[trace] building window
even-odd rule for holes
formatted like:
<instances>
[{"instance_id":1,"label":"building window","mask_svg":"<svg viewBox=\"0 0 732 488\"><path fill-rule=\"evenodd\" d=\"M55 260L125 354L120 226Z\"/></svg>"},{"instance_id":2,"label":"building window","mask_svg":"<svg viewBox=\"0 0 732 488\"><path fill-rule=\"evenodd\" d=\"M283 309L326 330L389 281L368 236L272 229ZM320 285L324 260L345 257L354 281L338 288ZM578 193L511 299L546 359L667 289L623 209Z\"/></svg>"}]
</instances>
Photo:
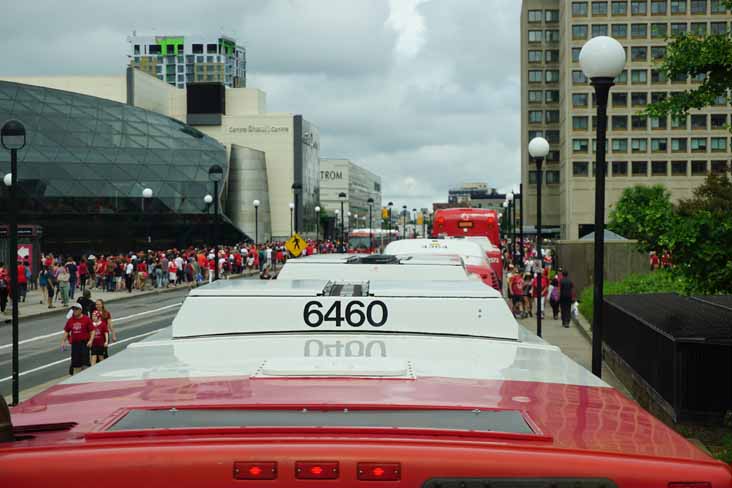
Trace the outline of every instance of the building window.
<instances>
[{"instance_id":1,"label":"building window","mask_svg":"<svg viewBox=\"0 0 732 488\"><path fill-rule=\"evenodd\" d=\"M627 93L612 93L611 97L611 102L613 107L627 107L628 98Z\"/></svg>"},{"instance_id":2,"label":"building window","mask_svg":"<svg viewBox=\"0 0 732 488\"><path fill-rule=\"evenodd\" d=\"M710 116L711 120L711 129L724 129L726 125L727 118L727 114L713 114Z\"/></svg>"},{"instance_id":3,"label":"building window","mask_svg":"<svg viewBox=\"0 0 732 488\"><path fill-rule=\"evenodd\" d=\"M664 58L666 53L666 47L662 46L654 46L652 47L651 48L651 56L653 60L659 60Z\"/></svg>"},{"instance_id":4,"label":"building window","mask_svg":"<svg viewBox=\"0 0 732 488\"><path fill-rule=\"evenodd\" d=\"M583 17L588 15L588 2L572 2L572 15L575 17Z\"/></svg>"},{"instance_id":5,"label":"building window","mask_svg":"<svg viewBox=\"0 0 732 488\"><path fill-rule=\"evenodd\" d=\"M631 37L635 39L643 39L647 38L647 30L648 24L631 24Z\"/></svg>"},{"instance_id":6,"label":"building window","mask_svg":"<svg viewBox=\"0 0 732 488\"><path fill-rule=\"evenodd\" d=\"M665 138L651 138L651 152L667 152L668 148L668 140Z\"/></svg>"},{"instance_id":7,"label":"building window","mask_svg":"<svg viewBox=\"0 0 732 488\"><path fill-rule=\"evenodd\" d=\"M546 50L545 53L545 62L548 63L558 63L559 61L559 50Z\"/></svg>"},{"instance_id":8,"label":"building window","mask_svg":"<svg viewBox=\"0 0 732 488\"><path fill-rule=\"evenodd\" d=\"M613 161L612 164L612 177L627 177L628 169L628 165L627 161Z\"/></svg>"},{"instance_id":9,"label":"building window","mask_svg":"<svg viewBox=\"0 0 732 488\"><path fill-rule=\"evenodd\" d=\"M653 103L657 103L662 101L666 99L666 92L652 92L651 95L651 102Z\"/></svg>"},{"instance_id":10,"label":"building window","mask_svg":"<svg viewBox=\"0 0 732 488\"><path fill-rule=\"evenodd\" d=\"M528 53L528 62L531 63L538 63L542 62L542 51L540 50L529 50Z\"/></svg>"},{"instance_id":11,"label":"building window","mask_svg":"<svg viewBox=\"0 0 732 488\"><path fill-rule=\"evenodd\" d=\"M559 10L553 9L547 9L549 10L545 10L545 22L550 23L558 23L559 21Z\"/></svg>"},{"instance_id":12,"label":"building window","mask_svg":"<svg viewBox=\"0 0 732 488\"><path fill-rule=\"evenodd\" d=\"M726 137L711 137L711 151L717 152L722 151L727 151L727 141Z\"/></svg>"},{"instance_id":13,"label":"building window","mask_svg":"<svg viewBox=\"0 0 732 488\"><path fill-rule=\"evenodd\" d=\"M547 141L551 144L558 144L560 141L560 131L558 130L546 130L545 133L545 137Z\"/></svg>"},{"instance_id":14,"label":"building window","mask_svg":"<svg viewBox=\"0 0 732 488\"><path fill-rule=\"evenodd\" d=\"M573 152L578 153L587 153L588 151L588 146L589 142L588 139L573 139Z\"/></svg>"},{"instance_id":15,"label":"building window","mask_svg":"<svg viewBox=\"0 0 732 488\"><path fill-rule=\"evenodd\" d=\"M624 1L612 1L612 16L623 16L627 15L627 1L623 0Z\"/></svg>"},{"instance_id":16,"label":"building window","mask_svg":"<svg viewBox=\"0 0 732 488\"><path fill-rule=\"evenodd\" d=\"M560 114L559 110L547 110L545 113L545 117L546 123L558 123L560 118Z\"/></svg>"},{"instance_id":17,"label":"building window","mask_svg":"<svg viewBox=\"0 0 732 488\"><path fill-rule=\"evenodd\" d=\"M532 140L534 138L539 137L543 137L543 131L539 130L531 130L529 131L528 132L528 140Z\"/></svg>"},{"instance_id":18,"label":"building window","mask_svg":"<svg viewBox=\"0 0 732 488\"><path fill-rule=\"evenodd\" d=\"M631 118L631 126L633 130L647 130L647 118L644 116L633 115Z\"/></svg>"},{"instance_id":19,"label":"building window","mask_svg":"<svg viewBox=\"0 0 732 488\"><path fill-rule=\"evenodd\" d=\"M588 95L584 93L576 93L572 95L572 100L574 108L575 107L587 107L588 105Z\"/></svg>"},{"instance_id":20,"label":"building window","mask_svg":"<svg viewBox=\"0 0 732 488\"><path fill-rule=\"evenodd\" d=\"M546 30L545 33L545 40L546 42L555 43L559 42L560 39L559 34L559 30Z\"/></svg>"},{"instance_id":21,"label":"building window","mask_svg":"<svg viewBox=\"0 0 732 488\"><path fill-rule=\"evenodd\" d=\"M688 161L671 161L671 172L672 176L687 176Z\"/></svg>"},{"instance_id":22,"label":"building window","mask_svg":"<svg viewBox=\"0 0 732 488\"><path fill-rule=\"evenodd\" d=\"M571 52L572 60L572 61L576 63L579 62L579 55L581 51L581 48L577 47L573 47Z\"/></svg>"},{"instance_id":23,"label":"building window","mask_svg":"<svg viewBox=\"0 0 732 488\"><path fill-rule=\"evenodd\" d=\"M707 161L691 161L691 172L692 176L699 176L706 175L708 171L708 165Z\"/></svg>"},{"instance_id":24,"label":"building window","mask_svg":"<svg viewBox=\"0 0 732 488\"><path fill-rule=\"evenodd\" d=\"M726 23L724 22L711 22L710 27L710 33L714 35L724 35L726 32Z\"/></svg>"},{"instance_id":25,"label":"building window","mask_svg":"<svg viewBox=\"0 0 732 488\"><path fill-rule=\"evenodd\" d=\"M618 152L623 153L627 153L628 149L628 143L627 139L623 138L619 139L615 138L611 142L611 149L614 153Z\"/></svg>"},{"instance_id":26,"label":"building window","mask_svg":"<svg viewBox=\"0 0 732 488\"><path fill-rule=\"evenodd\" d=\"M651 26L651 38L659 38L664 39L667 35L668 29L668 25L665 23L652 23Z\"/></svg>"},{"instance_id":27,"label":"building window","mask_svg":"<svg viewBox=\"0 0 732 488\"><path fill-rule=\"evenodd\" d=\"M543 92L540 90L529 90L528 95L528 102L531 103L541 103L543 98Z\"/></svg>"},{"instance_id":28,"label":"building window","mask_svg":"<svg viewBox=\"0 0 732 488\"><path fill-rule=\"evenodd\" d=\"M667 0L651 0L651 15L665 15L667 11Z\"/></svg>"},{"instance_id":29,"label":"building window","mask_svg":"<svg viewBox=\"0 0 732 488\"><path fill-rule=\"evenodd\" d=\"M668 176L668 161L652 161L651 168L652 176Z\"/></svg>"},{"instance_id":30,"label":"building window","mask_svg":"<svg viewBox=\"0 0 732 488\"><path fill-rule=\"evenodd\" d=\"M204 51L203 44L192 44L192 53L195 54L203 54Z\"/></svg>"},{"instance_id":31,"label":"building window","mask_svg":"<svg viewBox=\"0 0 732 488\"><path fill-rule=\"evenodd\" d=\"M631 72L631 79L632 83L637 84L647 84L647 70L643 69L642 70L634 69Z\"/></svg>"},{"instance_id":32,"label":"building window","mask_svg":"<svg viewBox=\"0 0 732 488\"><path fill-rule=\"evenodd\" d=\"M573 129L576 130L587 130L589 125L589 118L586 116L574 116L572 117Z\"/></svg>"},{"instance_id":33,"label":"building window","mask_svg":"<svg viewBox=\"0 0 732 488\"><path fill-rule=\"evenodd\" d=\"M660 117L653 117L649 118L650 122L651 129L658 130L663 130L667 129L667 117L663 116L665 117L658 118Z\"/></svg>"},{"instance_id":34,"label":"building window","mask_svg":"<svg viewBox=\"0 0 732 488\"><path fill-rule=\"evenodd\" d=\"M537 43L542 42L543 38L543 34L542 31L538 30L529 30L528 34L528 38L529 42L533 43Z\"/></svg>"},{"instance_id":35,"label":"building window","mask_svg":"<svg viewBox=\"0 0 732 488\"><path fill-rule=\"evenodd\" d=\"M560 95L558 90L546 90L545 93L545 103L558 103L560 99Z\"/></svg>"},{"instance_id":36,"label":"building window","mask_svg":"<svg viewBox=\"0 0 732 488\"><path fill-rule=\"evenodd\" d=\"M631 47L631 61L647 61L647 48L644 46L640 46L638 47Z\"/></svg>"},{"instance_id":37,"label":"building window","mask_svg":"<svg viewBox=\"0 0 732 488\"><path fill-rule=\"evenodd\" d=\"M666 83L668 80L665 74L665 73L655 69L651 69L651 82L654 84L659 84Z\"/></svg>"},{"instance_id":38,"label":"building window","mask_svg":"<svg viewBox=\"0 0 732 488\"><path fill-rule=\"evenodd\" d=\"M617 38L627 38L628 33L627 32L627 24L612 24L611 28L612 36L612 37Z\"/></svg>"},{"instance_id":39,"label":"building window","mask_svg":"<svg viewBox=\"0 0 732 488\"><path fill-rule=\"evenodd\" d=\"M608 34L608 25L606 24L593 24L592 27L592 37L607 36Z\"/></svg>"},{"instance_id":40,"label":"building window","mask_svg":"<svg viewBox=\"0 0 732 488\"><path fill-rule=\"evenodd\" d=\"M529 111L528 115L529 117L529 123L542 123L543 121L543 111L537 110L539 111Z\"/></svg>"},{"instance_id":41,"label":"building window","mask_svg":"<svg viewBox=\"0 0 732 488\"><path fill-rule=\"evenodd\" d=\"M631 95L631 106L643 106L647 105L648 99L648 92L632 92Z\"/></svg>"},{"instance_id":42,"label":"building window","mask_svg":"<svg viewBox=\"0 0 732 488\"><path fill-rule=\"evenodd\" d=\"M647 161L632 161L632 176L641 176L645 177L648 173L648 165Z\"/></svg>"},{"instance_id":43,"label":"building window","mask_svg":"<svg viewBox=\"0 0 732 488\"><path fill-rule=\"evenodd\" d=\"M581 40L587 38L588 30L588 26L583 24L572 25L572 40Z\"/></svg>"},{"instance_id":44,"label":"building window","mask_svg":"<svg viewBox=\"0 0 732 488\"><path fill-rule=\"evenodd\" d=\"M647 15L647 0L632 0L631 3L631 15Z\"/></svg>"},{"instance_id":45,"label":"building window","mask_svg":"<svg viewBox=\"0 0 732 488\"><path fill-rule=\"evenodd\" d=\"M534 185L538 184L537 183L537 171L530 171L528 172L529 180L529 184Z\"/></svg>"},{"instance_id":46,"label":"building window","mask_svg":"<svg viewBox=\"0 0 732 488\"><path fill-rule=\"evenodd\" d=\"M707 130L707 114L695 114L691 116L691 129L700 129Z\"/></svg>"},{"instance_id":47,"label":"building window","mask_svg":"<svg viewBox=\"0 0 732 488\"><path fill-rule=\"evenodd\" d=\"M687 23L683 22L685 23L671 23L671 36L677 36L683 33L687 33Z\"/></svg>"},{"instance_id":48,"label":"building window","mask_svg":"<svg viewBox=\"0 0 732 488\"><path fill-rule=\"evenodd\" d=\"M719 175L726 173L728 170L728 166L727 161L711 161L711 170L712 174Z\"/></svg>"},{"instance_id":49,"label":"building window","mask_svg":"<svg viewBox=\"0 0 732 488\"><path fill-rule=\"evenodd\" d=\"M690 7L691 14L701 15L705 15L707 12L707 0L691 0Z\"/></svg>"},{"instance_id":50,"label":"building window","mask_svg":"<svg viewBox=\"0 0 732 488\"><path fill-rule=\"evenodd\" d=\"M628 74L627 70L623 70L613 81L617 84L626 84L628 80Z\"/></svg>"},{"instance_id":51,"label":"building window","mask_svg":"<svg viewBox=\"0 0 732 488\"><path fill-rule=\"evenodd\" d=\"M528 22L531 23L538 23L542 22L543 15L541 10L529 10L528 13Z\"/></svg>"},{"instance_id":52,"label":"building window","mask_svg":"<svg viewBox=\"0 0 732 488\"><path fill-rule=\"evenodd\" d=\"M575 161L573 164L573 177L585 177L589 176L589 162L584 162Z\"/></svg>"},{"instance_id":53,"label":"building window","mask_svg":"<svg viewBox=\"0 0 732 488\"><path fill-rule=\"evenodd\" d=\"M559 82L559 70L546 70L545 75L545 81L548 83Z\"/></svg>"},{"instance_id":54,"label":"building window","mask_svg":"<svg viewBox=\"0 0 732 488\"><path fill-rule=\"evenodd\" d=\"M713 14L723 14L727 12L727 9L723 2L725 0L711 0L710 5L710 13Z\"/></svg>"},{"instance_id":55,"label":"building window","mask_svg":"<svg viewBox=\"0 0 732 488\"><path fill-rule=\"evenodd\" d=\"M547 162L559 162L560 158L560 151L556 150L552 150L547 154L546 159Z\"/></svg>"},{"instance_id":56,"label":"building window","mask_svg":"<svg viewBox=\"0 0 732 488\"><path fill-rule=\"evenodd\" d=\"M693 152L707 152L707 138L703 138L695 137L696 138L691 138L690 143L692 153Z\"/></svg>"},{"instance_id":57,"label":"building window","mask_svg":"<svg viewBox=\"0 0 732 488\"><path fill-rule=\"evenodd\" d=\"M613 115L611 121L612 119L612 130L627 130L628 126L627 115Z\"/></svg>"},{"instance_id":58,"label":"building window","mask_svg":"<svg viewBox=\"0 0 732 488\"><path fill-rule=\"evenodd\" d=\"M670 10L671 14L685 14L687 6L687 0L670 0Z\"/></svg>"},{"instance_id":59,"label":"building window","mask_svg":"<svg viewBox=\"0 0 732 488\"><path fill-rule=\"evenodd\" d=\"M546 174L546 179L545 183L548 184L558 184L560 181L560 172L557 170L548 170L544 173Z\"/></svg>"},{"instance_id":60,"label":"building window","mask_svg":"<svg viewBox=\"0 0 732 488\"><path fill-rule=\"evenodd\" d=\"M685 138L672 138L671 141L671 148L672 152L687 152L687 139Z\"/></svg>"},{"instance_id":61,"label":"building window","mask_svg":"<svg viewBox=\"0 0 732 488\"><path fill-rule=\"evenodd\" d=\"M574 84L582 84L587 83L587 79L583 72L580 70L573 70L572 73L572 80Z\"/></svg>"},{"instance_id":62,"label":"building window","mask_svg":"<svg viewBox=\"0 0 732 488\"><path fill-rule=\"evenodd\" d=\"M592 16L608 16L608 5L607 1L596 1L592 3Z\"/></svg>"},{"instance_id":63,"label":"building window","mask_svg":"<svg viewBox=\"0 0 732 488\"><path fill-rule=\"evenodd\" d=\"M639 139L635 138L631 140L631 149L633 153L643 153L647 152L647 138Z\"/></svg>"},{"instance_id":64,"label":"building window","mask_svg":"<svg viewBox=\"0 0 732 488\"><path fill-rule=\"evenodd\" d=\"M539 83L542 81L543 73L541 70L529 70L528 74L529 76L529 82L532 83Z\"/></svg>"},{"instance_id":65,"label":"building window","mask_svg":"<svg viewBox=\"0 0 732 488\"><path fill-rule=\"evenodd\" d=\"M700 36L706 36L707 26L706 22L692 22L690 28L690 32L695 35Z\"/></svg>"},{"instance_id":66,"label":"building window","mask_svg":"<svg viewBox=\"0 0 732 488\"><path fill-rule=\"evenodd\" d=\"M149 54L152 55L161 55L162 53L161 46L156 44L154 45L149 45L148 50Z\"/></svg>"}]
</instances>

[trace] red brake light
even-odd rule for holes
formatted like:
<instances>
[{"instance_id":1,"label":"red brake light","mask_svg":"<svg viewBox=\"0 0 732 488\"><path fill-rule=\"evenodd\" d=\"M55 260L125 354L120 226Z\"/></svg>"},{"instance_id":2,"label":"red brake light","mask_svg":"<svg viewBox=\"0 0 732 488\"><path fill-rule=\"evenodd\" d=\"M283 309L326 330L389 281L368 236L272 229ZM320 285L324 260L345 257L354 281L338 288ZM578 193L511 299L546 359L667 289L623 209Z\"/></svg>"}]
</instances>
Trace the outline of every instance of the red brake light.
<instances>
[{"instance_id":1,"label":"red brake light","mask_svg":"<svg viewBox=\"0 0 732 488\"><path fill-rule=\"evenodd\" d=\"M295 476L299 479L316 479L320 480L327 479L337 479L339 475L339 466L338 462L296 462L295 467Z\"/></svg>"},{"instance_id":2,"label":"red brake light","mask_svg":"<svg viewBox=\"0 0 732 488\"><path fill-rule=\"evenodd\" d=\"M240 480L272 480L277 478L277 462L234 462L234 478Z\"/></svg>"},{"instance_id":3,"label":"red brake light","mask_svg":"<svg viewBox=\"0 0 732 488\"><path fill-rule=\"evenodd\" d=\"M358 480L363 481L399 481L401 474L400 463L358 463L357 470L358 476Z\"/></svg>"}]
</instances>

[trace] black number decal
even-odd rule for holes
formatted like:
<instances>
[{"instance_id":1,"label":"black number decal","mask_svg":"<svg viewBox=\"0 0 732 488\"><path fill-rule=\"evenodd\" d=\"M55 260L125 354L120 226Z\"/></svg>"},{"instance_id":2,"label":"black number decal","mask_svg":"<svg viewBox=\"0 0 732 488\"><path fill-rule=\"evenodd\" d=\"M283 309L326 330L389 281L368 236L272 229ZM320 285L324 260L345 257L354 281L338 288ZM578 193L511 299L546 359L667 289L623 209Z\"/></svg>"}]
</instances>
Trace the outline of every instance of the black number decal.
<instances>
[{"instance_id":1,"label":"black number decal","mask_svg":"<svg viewBox=\"0 0 732 488\"><path fill-rule=\"evenodd\" d=\"M303 313L303 318L306 324L311 327L315 328L320 326L323 322L324 318L322 313L320 310L322 307L322 303L315 301L309 301L305 306ZM315 320L313 321L310 320L313 315L315 316ZM313 309L314 306L318 308Z\"/></svg>"},{"instance_id":2,"label":"black number decal","mask_svg":"<svg viewBox=\"0 0 732 488\"><path fill-rule=\"evenodd\" d=\"M377 300L370 303L367 308L367 318L369 323L374 327L380 327L384 325L387 321L388 317L388 310L384 302ZM381 310L381 317L378 322L374 319L373 308L378 306Z\"/></svg>"},{"instance_id":3,"label":"black number decal","mask_svg":"<svg viewBox=\"0 0 732 488\"><path fill-rule=\"evenodd\" d=\"M320 301L310 301L306 303L303 312L303 320L309 327L316 328L320 326L325 322L334 322L336 327L340 327L343 322L352 327L360 327L366 322L373 327L380 327L386 324L388 317L388 310L385 303L378 300L370 302L364 314L364 303L358 300L354 300L347 303L344 317L341 301L334 301L325 314L322 313L323 305ZM378 320L374 313L374 308L381 308L376 313Z\"/></svg>"},{"instance_id":4,"label":"black number decal","mask_svg":"<svg viewBox=\"0 0 732 488\"><path fill-rule=\"evenodd\" d=\"M324 320L327 321L335 322L336 327L340 327L343 320L343 317L341 311L341 301L335 301L331 307L324 316Z\"/></svg>"},{"instance_id":5,"label":"black number decal","mask_svg":"<svg viewBox=\"0 0 732 488\"><path fill-rule=\"evenodd\" d=\"M356 300L348 303L346 310L346 320L348 324L353 327L360 327L366 321L366 317L363 311L361 310L365 305L360 301ZM353 308L357 306L361 308Z\"/></svg>"}]
</instances>

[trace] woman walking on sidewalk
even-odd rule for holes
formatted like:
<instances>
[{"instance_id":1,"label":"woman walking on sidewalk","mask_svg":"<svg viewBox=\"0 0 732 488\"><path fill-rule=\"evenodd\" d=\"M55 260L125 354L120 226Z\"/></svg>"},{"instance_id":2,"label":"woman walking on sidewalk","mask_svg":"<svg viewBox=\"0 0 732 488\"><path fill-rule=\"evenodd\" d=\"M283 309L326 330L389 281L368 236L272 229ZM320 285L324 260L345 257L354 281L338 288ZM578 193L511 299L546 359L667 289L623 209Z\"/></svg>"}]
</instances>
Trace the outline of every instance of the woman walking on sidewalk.
<instances>
[{"instance_id":1,"label":"woman walking on sidewalk","mask_svg":"<svg viewBox=\"0 0 732 488\"><path fill-rule=\"evenodd\" d=\"M573 282L569 278L569 274L566 270L562 272L562 277L559 283L560 292L559 297L559 302L561 310L561 316L562 324L565 328L569 328L571 317L571 308L572 304L576 299L576 294Z\"/></svg>"}]
</instances>

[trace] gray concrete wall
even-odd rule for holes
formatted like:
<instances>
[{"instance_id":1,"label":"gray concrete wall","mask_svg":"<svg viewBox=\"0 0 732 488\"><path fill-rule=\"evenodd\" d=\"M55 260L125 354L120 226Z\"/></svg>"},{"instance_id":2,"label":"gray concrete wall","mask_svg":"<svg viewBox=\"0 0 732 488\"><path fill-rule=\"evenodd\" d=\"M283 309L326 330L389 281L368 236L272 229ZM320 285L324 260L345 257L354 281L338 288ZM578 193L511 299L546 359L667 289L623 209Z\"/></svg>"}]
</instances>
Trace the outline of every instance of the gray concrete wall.
<instances>
[{"instance_id":1,"label":"gray concrete wall","mask_svg":"<svg viewBox=\"0 0 732 488\"><path fill-rule=\"evenodd\" d=\"M592 285L594 270L594 241L564 240L556 242L556 253L559 266L569 271L570 277L574 282L578 295L587 287ZM637 249L637 241L633 240L605 242L604 271L606 281L620 281L631 273L640 274L649 273L648 257Z\"/></svg>"}]
</instances>

